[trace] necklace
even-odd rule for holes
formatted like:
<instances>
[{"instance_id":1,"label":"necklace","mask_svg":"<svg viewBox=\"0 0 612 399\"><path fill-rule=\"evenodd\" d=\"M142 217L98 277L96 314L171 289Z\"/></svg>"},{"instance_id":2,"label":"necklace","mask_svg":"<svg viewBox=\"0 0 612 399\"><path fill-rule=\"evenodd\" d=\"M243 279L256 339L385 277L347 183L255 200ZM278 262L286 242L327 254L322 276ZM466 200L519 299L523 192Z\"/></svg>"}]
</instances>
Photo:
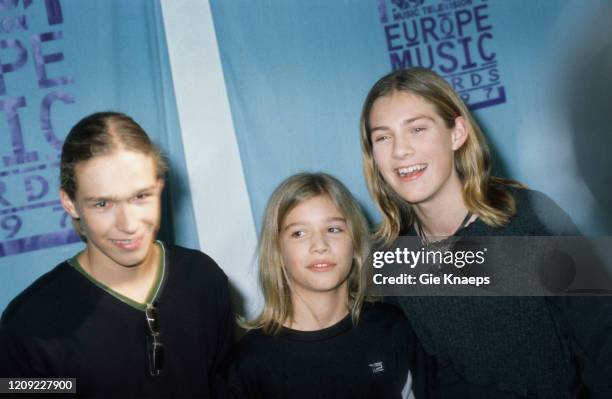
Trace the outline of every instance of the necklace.
<instances>
[{"instance_id":1,"label":"necklace","mask_svg":"<svg viewBox=\"0 0 612 399\"><path fill-rule=\"evenodd\" d=\"M459 239L460 238L454 235L460 230L466 227L469 223L472 216L472 212L468 211L463 219L453 234L443 240L435 241L429 241L418 219L415 219L414 226L417 234L421 240L421 243L426 251L433 251L445 253L447 251L451 250ZM431 266L432 271L441 272L442 270L442 264L433 263Z\"/></svg>"},{"instance_id":2,"label":"necklace","mask_svg":"<svg viewBox=\"0 0 612 399\"><path fill-rule=\"evenodd\" d=\"M454 235L463 228L467 226L472 216L472 214L469 210L466 215L453 234L445 239L433 242L430 241L425 234L418 220L415 220L415 229L420 239L422 244L427 251L432 251L444 253L452 249L459 238ZM442 264L435 263L431 265L432 270L440 272L442 271Z\"/></svg>"},{"instance_id":3,"label":"necklace","mask_svg":"<svg viewBox=\"0 0 612 399\"><path fill-rule=\"evenodd\" d=\"M417 219L415 219L415 229L422 242L425 246L429 246L435 242L430 242L423 230L421 225ZM467 211L466 215L453 234L446 239L439 241L445 241L453 235L462 229L466 227L473 214L469 211Z\"/></svg>"}]
</instances>

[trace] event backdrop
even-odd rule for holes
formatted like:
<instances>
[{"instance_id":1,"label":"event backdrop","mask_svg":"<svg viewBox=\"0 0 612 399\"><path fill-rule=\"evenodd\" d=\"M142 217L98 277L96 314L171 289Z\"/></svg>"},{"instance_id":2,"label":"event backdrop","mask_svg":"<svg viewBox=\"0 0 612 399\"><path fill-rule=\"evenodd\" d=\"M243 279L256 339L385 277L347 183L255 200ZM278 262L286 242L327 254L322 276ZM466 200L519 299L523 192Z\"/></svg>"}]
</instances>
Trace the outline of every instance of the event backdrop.
<instances>
[{"instance_id":1,"label":"event backdrop","mask_svg":"<svg viewBox=\"0 0 612 399\"><path fill-rule=\"evenodd\" d=\"M258 226L266 200L275 185L289 174L302 170L324 170L335 174L348 184L372 216L377 217L363 183L358 136L360 108L368 90L377 79L393 69L417 65L429 67L446 77L472 108L487 134L496 157L497 173L520 180L552 197L571 214L585 232L595 234L609 233L612 219L604 199L609 199L612 159L604 153L612 141L610 117L611 59L610 3L605 1L537 0L437 0L297 1L211 1L226 82L255 220ZM590 117L587 133L585 122L573 126L572 111L580 114L597 105L587 90L576 91L573 86L586 79L594 81L589 87L599 90L600 112ZM596 163L599 168L581 169L582 163ZM572 105L562 99L577 97L581 100ZM586 64L581 73L574 73L579 62ZM577 153L577 140L585 151Z\"/></svg>"},{"instance_id":2,"label":"event backdrop","mask_svg":"<svg viewBox=\"0 0 612 399\"><path fill-rule=\"evenodd\" d=\"M94 111L115 110L132 115L167 153L173 170L165 199L165 223L162 235L187 246L198 246L188 187L180 184L186 172L159 4L153 1L5 0L0 2L0 174L0 309L4 309L9 300L41 274L83 248L58 200L58 163L62 142L71 126L84 116Z\"/></svg>"},{"instance_id":3,"label":"event backdrop","mask_svg":"<svg viewBox=\"0 0 612 399\"><path fill-rule=\"evenodd\" d=\"M77 0L0 0L0 107L4 112L0 126L0 309L35 278L80 248L57 202L57 161L62 139L80 117L95 110L116 109L133 115L170 156L173 169L165 198L163 238L210 253L227 272L244 311L252 314L257 306L253 258L256 232L267 200L274 187L289 174L304 170L322 170L336 175L350 187L374 224L379 219L363 182L358 132L359 111L367 91L380 76L394 69L419 65L429 67L446 77L473 110L488 136L495 156L495 173L518 179L554 198L574 219L585 234L609 235L611 230L612 161L606 151L612 147L609 92L612 87L612 7L606 0L511 0L280 0L266 1L180 0L85 1Z\"/></svg>"}]
</instances>

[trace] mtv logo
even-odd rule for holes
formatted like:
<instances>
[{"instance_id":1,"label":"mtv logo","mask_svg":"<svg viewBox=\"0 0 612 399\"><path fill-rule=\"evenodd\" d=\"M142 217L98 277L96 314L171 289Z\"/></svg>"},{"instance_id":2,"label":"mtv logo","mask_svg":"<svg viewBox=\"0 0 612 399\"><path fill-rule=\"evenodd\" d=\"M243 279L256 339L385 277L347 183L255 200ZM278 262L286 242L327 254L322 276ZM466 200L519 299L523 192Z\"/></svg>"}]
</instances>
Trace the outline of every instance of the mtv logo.
<instances>
[{"instance_id":1,"label":"mtv logo","mask_svg":"<svg viewBox=\"0 0 612 399\"><path fill-rule=\"evenodd\" d=\"M423 4L425 0L391 0L392 3L397 7L402 10L405 10L409 8L416 7L417 7Z\"/></svg>"},{"instance_id":2,"label":"mtv logo","mask_svg":"<svg viewBox=\"0 0 612 399\"><path fill-rule=\"evenodd\" d=\"M390 0L392 4L393 8L392 11L395 10L395 11L399 10L401 11L409 9L418 7L424 4L425 0ZM389 14L387 6L387 3L389 0L377 0L378 4L377 9L378 7L379 18L381 23L385 23L389 22Z\"/></svg>"}]
</instances>

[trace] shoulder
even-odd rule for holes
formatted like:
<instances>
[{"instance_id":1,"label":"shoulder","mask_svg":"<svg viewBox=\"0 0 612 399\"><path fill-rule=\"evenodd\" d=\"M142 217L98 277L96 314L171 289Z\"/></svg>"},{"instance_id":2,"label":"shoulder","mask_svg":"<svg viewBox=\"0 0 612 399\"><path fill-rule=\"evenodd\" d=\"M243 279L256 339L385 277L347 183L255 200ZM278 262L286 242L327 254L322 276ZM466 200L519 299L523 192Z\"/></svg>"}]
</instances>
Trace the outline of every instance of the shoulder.
<instances>
[{"instance_id":1,"label":"shoulder","mask_svg":"<svg viewBox=\"0 0 612 399\"><path fill-rule=\"evenodd\" d=\"M269 335L262 332L261 329L254 329L248 331L240 340L234 349L234 353L232 359L234 364L239 364L241 368L254 368L259 364L279 352L279 337L274 335Z\"/></svg>"},{"instance_id":2,"label":"shoulder","mask_svg":"<svg viewBox=\"0 0 612 399\"><path fill-rule=\"evenodd\" d=\"M521 206L535 210L543 210L544 207L553 206L560 209L558 205L547 195L540 191L527 188L508 187L507 189L511 194L517 202L517 206Z\"/></svg>"},{"instance_id":3,"label":"shoulder","mask_svg":"<svg viewBox=\"0 0 612 399\"><path fill-rule=\"evenodd\" d=\"M371 345L377 345L385 350L390 350L401 358L401 363L408 367L408 363L414 366L421 363L420 357L425 357L420 341L413 329L411 324L403 312L395 306L387 303L375 303L373 304L368 304L364 310L363 319L356 329L361 329L361 335L367 338L367 342Z\"/></svg>"},{"instance_id":4,"label":"shoulder","mask_svg":"<svg viewBox=\"0 0 612 399\"><path fill-rule=\"evenodd\" d=\"M223 284L227 284L227 276L214 260L206 254L198 250L181 247L164 243L166 258L171 269L180 269L188 275L192 277L201 276L214 283Z\"/></svg>"},{"instance_id":5,"label":"shoulder","mask_svg":"<svg viewBox=\"0 0 612 399\"><path fill-rule=\"evenodd\" d=\"M384 320L401 321L406 319L402 311L397 307L389 303L385 302L378 301L376 302L365 302L363 306L363 311L362 318L364 319L376 321L380 320Z\"/></svg>"},{"instance_id":6,"label":"shoulder","mask_svg":"<svg viewBox=\"0 0 612 399\"><path fill-rule=\"evenodd\" d=\"M281 355L286 353L286 349L279 346L281 340L276 336L266 335L259 329L254 329L247 332L242 338L234 347L230 359L230 363L228 371L228 383L235 394L234 397L267 397L264 393L266 384L276 379L279 371L284 369L286 365L282 364Z\"/></svg>"},{"instance_id":7,"label":"shoulder","mask_svg":"<svg viewBox=\"0 0 612 399\"><path fill-rule=\"evenodd\" d=\"M358 324L358 328L366 328L379 330L382 332L389 332L397 330L405 331L410 330L410 325L403 312L397 307L385 302L372 302L364 304L363 310Z\"/></svg>"},{"instance_id":8,"label":"shoulder","mask_svg":"<svg viewBox=\"0 0 612 399\"><path fill-rule=\"evenodd\" d=\"M193 301L198 304L202 311L213 312L223 319L229 317L230 307L229 281L226 275L213 259L199 250L189 249L177 246L164 244L167 267L167 277L164 283L164 292L168 292L166 298L180 298L184 301Z\"/></svg>"},{"instance_id":9,"label":"shoulder","mask_svg":"<svg viewBox=\"0 0 612 399\"><path fill-rule=\"evenodd\" d=\"M9 329L18 328L25 324L30 324L41 317L31 317L34 315L42 316L63 309L62 304L73 303L75 292L72 288L78 279L77 272L66 262L62 262L50 271L40 277L11 301L5 310L2 315L1 322L4 327Z\"/></svg>"},{"instance_id":10,"label":"shoulder","mask_svg":"<svg viewBox=\"0 0 612 399\"><path fill-rule=\"evenodd\" d=\"M531 235L575 235L579 234L578 230L574 223L567 213L552 199L548 195L536 190L521 188L508 188L508 190L515 199L517 212L507 227L516 230L520 230L520 233Z\"/></svg>"},{"instance_id":11,"label":"shoulder","mask_svg":"<svg viewBox=\"0 0 612 399\"><path fill-rule=\"evenodd\" d=\"M245 335L239 341L238 345L244 349L249 350L255 349L262 346L262 345L266 345L276 340L278 337L274 335L265 334L260 328L247 331Z\"/></svg>"}]
</instances>

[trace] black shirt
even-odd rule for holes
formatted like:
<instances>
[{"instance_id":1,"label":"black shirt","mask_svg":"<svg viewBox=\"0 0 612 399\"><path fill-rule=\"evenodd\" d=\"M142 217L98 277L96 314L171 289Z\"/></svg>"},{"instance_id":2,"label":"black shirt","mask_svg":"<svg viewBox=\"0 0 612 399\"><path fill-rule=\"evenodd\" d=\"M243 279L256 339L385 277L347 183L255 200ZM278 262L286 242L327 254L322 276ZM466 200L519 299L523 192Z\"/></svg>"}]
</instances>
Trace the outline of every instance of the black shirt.
<instances>
[{"instance_id":1,"label":"black shirt","mask_svg":"<svg viewBox=\"0 0 612 399\"><path fill-rule=\"evenodd\" d=\"M350 315L331 327L317 331L298 331L285 328L277 335L266 335L260 330L251 330L243 337L236 351L230 373L230 383L242 398L353 398L394 398L409 397L411 385L415 392L424 389L421 370L416 371L417 378L408 372L417 367L424 367L419 358L423 352L408 322L399 310L387 304L365 305L357 326L353 326Z\"/></svg>"},{"instance_id":2,"label":"black shirt","mask_svg":"<svg viewBox=\"0 0 612 399\"><path fill-rule=\"evenodd\" d=\"M77 379L76 384L78 396L121 397L209 397L217 381L217 371L225 360L231 343L232 321L229 305L227 278L211 258L201 252L167 245L165 252L165 270L155 302L165 359L162 374L154 377L150 375L148 352L147 329L144 307L112 293L97 284L68 262L63 262L40 278L10 303L2 316L0 327L0 377L71 377Z\"/></svg>"}]
</instances>

